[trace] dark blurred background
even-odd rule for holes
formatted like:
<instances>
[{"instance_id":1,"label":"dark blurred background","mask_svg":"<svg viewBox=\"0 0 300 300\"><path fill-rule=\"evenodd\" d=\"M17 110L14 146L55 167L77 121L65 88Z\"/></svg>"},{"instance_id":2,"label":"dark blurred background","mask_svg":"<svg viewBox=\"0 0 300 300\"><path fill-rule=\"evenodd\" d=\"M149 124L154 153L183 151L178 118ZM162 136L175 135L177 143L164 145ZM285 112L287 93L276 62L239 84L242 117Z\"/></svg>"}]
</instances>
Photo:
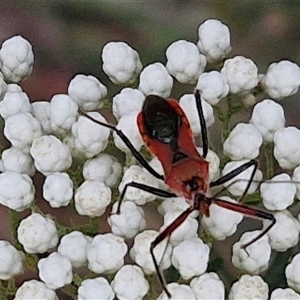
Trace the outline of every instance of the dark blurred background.
<instances>
[{"instance_id":1,"label":"dark blurred background","mask_svg":"<svg viewBox=\"0 0 300 300\"><path fill-rule=\"evenodd\" d=\"M16 34L20 34L30 41L33 46L35 61L32 75L20 85L28 94L31 101L42 100L50 100L53 95L59 93L66 93L69 81L77 73L91 74L99 78L108 88L109 99L122 88L112 85L102 70L100 54L103 47L108 41L125 41L139 52L142 62L144 66L155 61L165 62L165 50L173 42L179 39L185 39L196 43L198 39L198 26L208 18L218 18L230 28L232 49L230 56L241 55L251 58L258 65L260 73L265 73L270 63L284 59L288 59L300 64L300 6L298 1L197 1L191 0L147 1L9 1L1 0L0 5L0 42ZM300 107L297 95L281 102L285 108L288 120L286 125L299 125L299 117L298 112ZM172 96L176 98L187 92L192 92L194 87L175 84Z\"/></svg>"},{"instance_id":2,"label":"dark blurred background","mask_svg":"<svg viewBox=\"0 0 300 300\"><path fill-rule=\"evenodd\" d=\"M156 61L165 62L165 50L173 42L179 39L185 39L196 43L198 39L198 25L210 18L218 18L230 28L232 49L230 56L241 55L253 59L258 66L260 73L265 73L270 63L284 59L288 59L300 64L300 6L298 1L198 1L188 0L158 1L7 1L1 0L0 5L0 43L12 36L20 34L32 43L35 56L33 74L21 85L32 101L41 100L50 100L53 95L59 93L66 93L69 82L76 73L92 74L108 87L108 94L110 98L122 88L112 85L102 70L100 55L101 50L108 41L125 41L139 52L143 65ZM286 113L287 125L300 125L299 116L300 106L298 93L294 96L281 101ZM231 247L226 242L217 242L217 251L229 258L224 268L229 270L229 274L225 275L229 283L235 279L230 271L234 273L230 260ZM7 214L1 218L1 238L5 238L9 230L9 220ZM193 92L193 87L180 85L175 87L173 96L177 98L186 92Z\"/></svg>"},{"instance_id":3,"label":"dark blurred background","mask_svg":"<svg viewBox=\"0 0 300 300\"><path fill-rule=\"evenodd\" d=\"M232 45L232 56L239 54L253 59L259 67L259 72L264 73L271 62L283 59L288 59L300 63L300 6L298 1L195 1L191 0L155 1L2 1L0 3L1 16L0 21L0 42L14 35L20 34L30 41L33 46L35 57L35 61L33 74L22 85L32 100L49 99L53 94L66 92L68 83L73 76L79 72L96 75L104 84L110 84L102 69L99 55L103 46L110 41L125 41L138 51L144 65L157 60L165 62L165 49L174 41L180 39L186 39L193 42L197 42L197 30L200 23L209 18L216 18L227 24L231 31ZM109 95L114 94L114 89L109 89Z\"/></svg>"}]
</instances>

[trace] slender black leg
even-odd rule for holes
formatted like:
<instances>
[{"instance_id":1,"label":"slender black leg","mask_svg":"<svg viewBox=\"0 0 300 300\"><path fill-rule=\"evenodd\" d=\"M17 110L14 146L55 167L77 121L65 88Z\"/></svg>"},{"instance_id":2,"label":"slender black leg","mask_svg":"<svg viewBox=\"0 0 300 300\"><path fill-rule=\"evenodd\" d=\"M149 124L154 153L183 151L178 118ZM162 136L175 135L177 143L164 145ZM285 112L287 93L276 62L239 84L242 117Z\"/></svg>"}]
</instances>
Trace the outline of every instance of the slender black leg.
<instances>
[{"instance_id":1,"label":"slender black leg","mask_svg":"<svg viewBox=\"0 0 300 300\"><path fill-rule=\"evenodd\" d=\"M135 148L127 137L121 130L117 129L114 125L102 122L95 119L82 110L78 110L79 114L102 126L112 129L119 136L129 149L133 155L137 160L147 171L158 179L163 180L164 180L164 176L161 175L156 172L148 163L145 159Z\"/></svg>"},{"instance_id":2,"label":"slender black leg","mask_svg":"<svg viewBox=\"0 0 300 300\"><path fill-rule=\"evenodd\" d=\"M210 187L212 187L222 185L222 184L227 182L235 177L244 171L252 166L254 166L251 176L243 193L240 199L240 201L244 198L248 191L255 175L256 171L258 167L258 163L257 161L252 159L248 162L247 162L223 176L218 179L217 180L210 183ZM234 183L233 181L232 185Z\"/></svg>"},{"instance_id":3,"label":"slender black leg","mask_svg":"<svg viewBox=\"0 0 300 300\"><path fill-rule=\"evenodd\" d=\"M170 198L177 197L177 195L171 192L167 191L157 188L133 181L126 184L121 194L117 209L116 214L120 214L120 210L121 204L123 200L128 187L133 187L150 193L157 196L166 198Z\"/></svg>"},{"instance_id":4,"label":"slender black leg","mask_svg":"<svg viewBox=\"0 0 300 300\"><path fill-rule=\"evenodd\" d=\"M196 90L195 95L196 104L199 116L201 129L202 140L203 154L203 158L206 158L208 151L208 140L206 124L204 117L204 115L199 90Z\"/></svg>"},{"instance_id":5,"label":"slender black leg","mask_svg":"<svg viewBox=\"0 0 300 300\"><path fill-rule=\"evenodd\" d=\"M169 299L170 297L171 299L171 295L166 286L164 276L161 271L159 267L159 265L156 258L155 259L154 251L155 247L161 242L167 238L173 233L175 229L179 227L196 208L193 206L191 206L184 211L169 225L161 232L151 244L150 247L150 251L151 255L158 277L163 289L166 293Z\"/></svg>"},{"instance_id":6,"label":"slender black leg","mask_svg":"<svg viewBox=\"0 0 300 300\"><path fill-rule=\"evenodd\" d=\"M221 207L234 211L239 212L247 216L252 218L256 218L262 220L269 220L272 222L254 238L248 242L242 245L241 248L244 249L246 248L258 240L263 236L275 225L276 221L275 217L271 214L258 209L251 208L241 204L229 202L224 200L212 198L208 198L211 202L216 204Z\"/></svg>"}]
</instances>

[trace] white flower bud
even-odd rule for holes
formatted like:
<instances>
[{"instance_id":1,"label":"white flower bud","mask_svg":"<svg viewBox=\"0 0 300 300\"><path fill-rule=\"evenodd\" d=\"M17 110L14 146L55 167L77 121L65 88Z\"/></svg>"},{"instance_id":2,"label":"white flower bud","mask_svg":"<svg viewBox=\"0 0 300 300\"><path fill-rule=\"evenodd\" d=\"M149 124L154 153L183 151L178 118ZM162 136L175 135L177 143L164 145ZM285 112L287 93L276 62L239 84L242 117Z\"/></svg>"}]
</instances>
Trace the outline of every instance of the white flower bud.
<instances>
[{"instance_id":1,"label":"white flower bud","mask_svg":"<svg viewBox=\"0 0 300 300\"><path fill-rule=\"evenodd\" d=\"M228 296L228 300L241 300L239 299L247 300L251 300L255 299L266 300L268 299L269 289L267 283L266 284L260 276L258 276L242 275L237 282L234 283L231 288L230 292Z\"/></svg>"},{"instance_id":2,"label":"white flower bud","mask_svg":"<svg viewBox=\"0 0 300 300\"><path fill-rule=\"evenodd\" d=\"M221 74L222 74L226 77L228 85L229 85L230 93L234 94L238 94L248 92L254 88L258 85L258 69L253 61L242 56L237 56L226 60L221 70Z\"/></svg>"},{"instance_id":3,"label":"white flower bud","mask_svg":"<svg viewBox=\"0 0 300 300\"><path fill-rule=\"evenodd\" d=\"M213 19L209 19L204 22L199 26L198 31L199 40L198 43L198 47L200 50L206 57L209 62L218 62L225 58L227 54L231 51L230 40L230 35L229 28L224 24L218 20Z\"/></svg>"},{"instance_id":4,"label":"white flower bud","mask_svg":"<svg viewBox=\"0 0 300 300\"><path fill-rule=\"evenodd\" d=\"M173 85L173 80L167 71L167 69L160 63L154 63L144 68L140 75L139 90L143 92L146 96L152 94L162 96L160 97L166 98L170 96Z\"/></svg>"},{"instance_id":5,"label":"white flower bud","mask_svg":"<svg viewBox=\"0 0 300 300\"><path fill-rule=\"evenodd\" d=\"M206 59L204 55L200 54L198 49L196 45L190 42L183 40L178 41L174 42L167 48L166 52L167 62L166 67L169 73L177 79L180 83L195 84L199 76L203 71L206 65Z\"/></svg>"},{"instance_id":6,"label":"white flower bud","mask_svg":"<svg viewBox=\"0 0 300 300\"><path fill-rule=\"evenodd\" d=\"M138 52L133 49L127 44L123 42L109 42L104 46L102 51L103 71L108 75L110 79L113 83L122 85L127 84L131 84L135 82L142 68L142 65L139 56Z\"/></svg>"}]
</instances>

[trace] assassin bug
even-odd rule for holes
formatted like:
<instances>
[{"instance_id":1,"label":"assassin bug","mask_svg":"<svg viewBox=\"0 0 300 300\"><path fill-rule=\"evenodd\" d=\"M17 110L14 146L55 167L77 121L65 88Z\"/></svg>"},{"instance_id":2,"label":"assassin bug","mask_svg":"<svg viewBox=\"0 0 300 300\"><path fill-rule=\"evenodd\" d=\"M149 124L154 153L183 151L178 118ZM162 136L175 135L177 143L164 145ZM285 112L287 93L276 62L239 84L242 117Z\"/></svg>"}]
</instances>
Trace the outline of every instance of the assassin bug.
<instances>
[{"instance_id":1,"label":"assassin bug","mask_svg":"<svg viewBox=\"0 0 300 300\"><path fill-rule=\"evenodd\" d=\"M194 210L198 210L204 215L209 217L209 208L212 203L224 208L241 213L250 217L270 220L271 222L259 235L242 246L244 249L248 246L256 241L269 231L276 221L273 215L258 209L251 208L244 205L229 202L209 196L209 189L229 181L248 168L253 167L251 177L241 198L244 198L248 191L258 166L257 161L251 160L225 175L214 181L209 182L208 177L208 172L209 164L205 159L208 152L208 142L206 126L201 103L200 95L199 91L195 91L195 96L196 106L198 111L201 128L203 149L202 157L197 151L192 132L186 116L176 101L171 99L167 99L154 95L147 96L144 103L141 111L138 115L137 120L138 127L144 142L150 152L160 160L164 171L164 176L157 173L133 146L129 140L122 132L113 125L100 122L81 112L85 116L101 125L112 129L120 136L140 164L144 167L153 175L157 178L164 181L170 188L171 192L149 186L136 182L127 183L121 195L117 213L120 213L120 206L128 187L135 187L161 197L169 197L184 196L190 206L184 211L168 226L161 232L151 244L150 251L159 280L168 297L172 297L166 286L163 275L159 268L159 265L154 255L154 250L157 245L172 234L174 230L180 226Z\"/></svg>"}]
</instances>

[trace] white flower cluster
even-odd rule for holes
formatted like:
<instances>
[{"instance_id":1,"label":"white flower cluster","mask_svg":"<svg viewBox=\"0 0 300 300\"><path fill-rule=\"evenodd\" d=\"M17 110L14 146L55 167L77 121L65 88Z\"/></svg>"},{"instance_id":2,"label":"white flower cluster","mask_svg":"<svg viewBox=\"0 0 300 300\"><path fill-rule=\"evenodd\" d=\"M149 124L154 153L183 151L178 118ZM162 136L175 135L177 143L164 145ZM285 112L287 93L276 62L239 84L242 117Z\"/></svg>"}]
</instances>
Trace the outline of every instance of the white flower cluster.
<instances>
[{"instance_id":1,"label":"white flower cluster","mask_svg":"<svg viewBox=\"0 0 300 300\"><path fill-rule=\"evenodd\" d=\"M138 152L144 144L138 128L137 117L147 96L153 94L166 98L171 95L174 79L183 84L189 84L200 92L204 118L208 128L215 123L215 107L229 95L236 94L245 102L250 99L252 104L256 102L256 93L262 90L276 101L297 93L300 83L300 67L286 60L271 64L265 74L259 74L257 66L251 59L240 56L226 58L231 49L229 27L217 20L208 20L199 26L197 44L184 40L175 41L166 50L166 64L155 62L147 66L142 65L138 52L123 42L109 42L103 47L101 55L103 70L114 84L121 85L122 89L112 98L112 113L118 121L113 135L114 146L126 154L126 168L113 156L103 152L109 143L111 127L98 111L107 100L107 89L95 76L78 74L70 81L67 94L54 95L50 101L37 101L33 103L17 84L29 76L33 67L33 54L31 44L19 35L4 42L0 50L0 115L4 121L4 135L12 146L2 152L0 163L0 204L18 212L33 207L36 192L32 177L36 171L43 174L42 195L53 209L73 204L77 213L94 219L107 216L107 208L111 206L111 215L106 219L112 232L90 236L77 230L70 230L62 236L51 216L34 211L17 225L17 238L24 251L19 251L7 241L0 241L0 280L7 280L24 271L24 255L44 254L37 264L39 280L27 280L16 290L15 299L58 299L55 290L71 283L77 268L85 268L99 276L91 278L82 278L77 289L77 299L141 299L152 291L148 279L156 271L150 251L154 240L189 208L184 198L168 198L157 208L165 220L159 230L147 230L144 206L160 197L131 185L132 182L157 189L167 189L166 184L153 176L133 159L129 149L119 133L123 132ZM263 147L274 145L273 155L279 166L287 171L294 170L293 176L283 172L260 185L260 193L264 207L274 213L276 223L267 234L256 240L261 231L246 232L233 247L232 264L244 273L230 288L228 299L269 299L269 287L259 275L268 268L272 250L283 252L299 243L300 221L288 210L296 196L300 201L300 130L295 127L286 127L283 107L270 98L255 104L249 122L236 124L226 136L223 146L223 154L229 159L220 172L220 157L210 149L206 159L209 164L209 174L204 174L208 182L213 182L250 162L258 157ZM207 272L211 245L207 245L199 236L198 211L193 211L173 233L154 246L153 252L161 271L173 266L183 280L191 284L168 283L167 288L173 299L225 299L225 288L217 273ZM220 202L200 204L201 211L205 213L200 224L211 239L222 240L235 233L247 210L234 211L238 200L225 196L218 198ZM255 193L263 177L262 171L253 164L223 184L233 196L242 197L252 177L247 194ZM273 290L270 299L300 299L299 254L296 254L285 270L289 288ZM181 95L178 103L186 115L196 140L202 135L194 94ZM73 183L71 167L79 161L82 165L82 180ZM156 172L163 175L162 166L156 157L149 163ZM206 64L222 63L220 71L205 72ZM121 205L111 202L116 199L116 189L123 198ZM165 290L156 299L169 299ZM233 112L221 115L219 110L219 119L225 124L224 118ZM125 264L128 253L134 265ZM263 229L270 225L270 220L263 220ZM104 277L113 273L111 283ZM133 239L133 245L129 248L127 239ZM256 242L243 248L251 239ZM198 148L200 154L204 149Z\"/></svg>"}]
</instances>

